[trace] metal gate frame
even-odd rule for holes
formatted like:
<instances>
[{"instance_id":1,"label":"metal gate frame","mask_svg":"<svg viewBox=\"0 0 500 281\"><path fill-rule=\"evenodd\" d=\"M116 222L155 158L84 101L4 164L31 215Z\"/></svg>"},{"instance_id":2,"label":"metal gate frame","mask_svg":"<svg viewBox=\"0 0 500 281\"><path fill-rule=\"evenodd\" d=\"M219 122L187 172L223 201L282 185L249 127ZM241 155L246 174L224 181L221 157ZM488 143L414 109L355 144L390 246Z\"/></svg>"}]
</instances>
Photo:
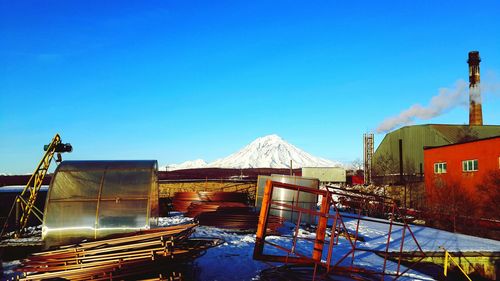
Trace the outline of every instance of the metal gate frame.
<instances>
[{"instance_id":1,"label":"metal gate frame","mask_svg":"<svg viewBox=\"0 0 500 281\"><path fill-rule=\"evenodd\" d=\"M400 277L414 267L416 263L402 270L400 265L404 258L417 257L417 263L426 257L413 232L398 208L396 203L389 198L361 192L346 194L334 188L327 188L327 190L321 190L267 180L265 188L256 236L256 241L253 255L254 259L270 262L276 262L288 264L314 265L313 281L316 277L319 266L324 268L322 275L334 274L336 272L370 275L374 277L379 276L383 281L386 276L392 276L395 280ZM287 211L298 212L298 216L293 235L291 248L281 246L266 240L270 212L272 208L286 209ZM388 224L387 239L384 252L368 248L361 248L357 246L359 230L359 226L362 221L371 221ZM273 192L277 189L284 189L297 191L297 198L301 193L311 193L322 197L319 206L319 211L302 208L295 203L299 201L299 197L291 205L273 200ZM314 246L310 253L300 253L296 251L296 247L302 214L309 214L317 217L317 224L314 241ZM374 206L380 207L389 214L389 222L382 221L360 215L362 209L358 209L357 215L343 214L339 208L339 196L349 199L350 203L355 202L361 206L367 206L367 197ZM355 266L355 252L377 252L383 259L382 271L378 271ZM351 249L341 257L336 263L332 263L332 249L337 245L341 234L349 243ZM399 252L388 252L394 225L403 226ZM417 250L411 253L403 252L404 242L408 235L417 246ZM327 224L329 219L334 220L330 230L330 238L327 244L327 258L325 262L322 257L326 242ZM344 222L344 218L356 219L356 233L350 233ZM265 244L283 251L285 255L264 254ZM397 260L397 272L387 272L387 261L390 257ZM341 262L350 256L352 260L350 266L341 266ZM395 222L397 217L403 222Z\"/></svg>"}]
</instances>

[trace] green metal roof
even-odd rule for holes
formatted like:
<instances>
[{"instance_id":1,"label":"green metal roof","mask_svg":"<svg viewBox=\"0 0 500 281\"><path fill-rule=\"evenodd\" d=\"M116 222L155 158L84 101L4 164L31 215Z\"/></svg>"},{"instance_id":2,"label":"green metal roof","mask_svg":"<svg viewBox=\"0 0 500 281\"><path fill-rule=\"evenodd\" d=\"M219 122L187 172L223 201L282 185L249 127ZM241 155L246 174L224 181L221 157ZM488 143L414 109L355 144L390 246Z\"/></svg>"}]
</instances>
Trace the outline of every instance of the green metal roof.
<instances>
[{"instance_id":1,"label":"green metal roof","mask_svg":"<svg viewBox=\"0 0 500 281\"><path fill-rule=\"evenodd\" d=\"M383 160L384 164L390 162L394 168L384 173L395 173L399 171L399 139L403 140L403 164L405 173L418 173L420 169L420 162L423 166L423 147L439 146L456 143L460 142L461 132L464 128L471 128L479 139L491 137L500 135L500 125L471 126L465 125L431 124L406 126L386 134L383 140L377 148L374 154L373 163L375 174L382 165L376 166ZM378 171L380 173L380 168Z\"/></svg>"},{"instance_id":2,"label":"green metal roof","mask_svg":"<svg viewBox=\"0 0 500 281\"><path fill-rule=\"evenodd\" d=\"M431 124L430 127L440 133L445 139L451 143L456 143L460 141L459 136L460 136L460 132L464 127L468 127L468 125L449 125ZM500 126L496 125L487 125L483 126L470 126L470 128L478 134L479 139L500 135Z\"/></svg>"}]
</instances>

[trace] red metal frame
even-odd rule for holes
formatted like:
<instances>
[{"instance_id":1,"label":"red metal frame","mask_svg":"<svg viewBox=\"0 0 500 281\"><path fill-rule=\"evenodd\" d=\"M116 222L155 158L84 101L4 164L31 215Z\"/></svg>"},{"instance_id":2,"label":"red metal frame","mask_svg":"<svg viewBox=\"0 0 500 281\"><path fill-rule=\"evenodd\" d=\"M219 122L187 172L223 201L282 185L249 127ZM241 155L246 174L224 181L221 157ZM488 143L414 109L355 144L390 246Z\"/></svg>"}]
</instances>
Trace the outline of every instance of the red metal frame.
<instances>
[{"instance_id":1,"label":"red metal frame","mask_svg":"<svg viewBox=\"0 0 500 281\"><path fill-rule=\"evenodd\" d=\"M357 274L361 273L381 277L383 281L386 276L393 276L394 280L400 277L414 266L410 266L401 272L401 262L403 257L419 257L418 261L422 260L425 256L413 232L395 203L389 198L361 192L351 192L344 189L334 188L327 188L327 190L321 190L289 184L267 180L264 192L256 237L253 259L290 264L314 265L313 281L316 277L319 265L327 270L323 275L337 272ZM299 213L293 233L291 249L266 241L270 211L273 207ZM362 221L369 221L388 224L387 240L384 251L367 248L362 248L358 246L360 225ZM303 192L322 196L319 210L299 207L298 198L290 204L283 203L273 200L273 192L281 189L297 191L297 197ZM296 248L298 240L303 238L299 237L299 227L302 215L309 215L316 216L318 221L315 234L314 245L310 253L299 253ZM375 252L384 259L381 271L365 269L355 265L355 252ZM402 234L397 258L397 269L395 273L387 271L387 262L390 253L394 260L395 255L389 251L393 225L402 226ZM370 207L373 211L380 212L380 207L383 213L389 210L389 222L377 220L362 216L362 212L370 213ZM335 256L333 252L335 246L339 244L339 239L342 234L352 249L340 256ZM357 216L345 214L339 209L343 198L353 206L357 206ZM408 253L403 250L408 231L418 250ZM284 255L264 254L265 245L284 251ZM354 219L356 223L354 233L350 233L344 221L345 218ZM341 266L342 262L350 256L351 260L350 266ZM326 244L327 256L326 261L322 259ZM329 219L333 220L332 227L327 226ZM326 239L327 228L329 228L331 235ZM401 219L401 222L395 222L396 217ZM332 261L334 257L338 258L336 262Z\"/></svg>"}]
</instances>

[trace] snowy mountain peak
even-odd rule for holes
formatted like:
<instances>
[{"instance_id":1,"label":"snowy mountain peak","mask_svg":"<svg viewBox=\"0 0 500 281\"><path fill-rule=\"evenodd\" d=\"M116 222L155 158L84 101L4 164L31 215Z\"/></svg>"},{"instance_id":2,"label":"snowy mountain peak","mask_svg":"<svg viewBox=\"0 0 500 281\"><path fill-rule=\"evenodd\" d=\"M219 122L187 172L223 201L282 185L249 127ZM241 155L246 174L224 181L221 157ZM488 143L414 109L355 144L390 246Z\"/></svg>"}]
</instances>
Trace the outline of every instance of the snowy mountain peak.
<instances>
[{"instance_id":1,"label":"snowy mountain peak","mask_svg":"<svg viewBox=\"0 0 500 281\"><path fill-rule=\"evenodd\" d=\"M314 156L302 150L287 142L279 136L275 134L264 136L256 139L246 146L237 152L208 164L204 161L200 159L192 161L187 161L180 164L171 164L166 167L167 170L173 170L210 167L223 168L290 168L290 161L293 168L310 167L329 167L342 166L341 162L336 162Z\"/></svg>"},{"instance_id":2,"label":"snowy mountain peak","mask_svg":"<svg viewBox=\"0 0 500 281\"><path fill-rule=\"evenodd\" d=\"M272 142L283 141L283 140L279 135L275 134L271 134L266 136L260 137L253 141L254 142Z\"/></svg>"},{"instance_id":3,"label":"snowy mountain peak","mask_svg":"<svg viewBox=\"0 0 500 281\"><path fill-rule=\"evenodd\" d=\"M274 134L258 138L239 151L225 158L217 160L207 165L210 167L231 168L289 168L291 160L293 168L322 166L329 167L342 165L338 162L335 162L325 159L313 156L308 153L303 151L282 139L279 135Z\"/></svg>"}]
</instances>

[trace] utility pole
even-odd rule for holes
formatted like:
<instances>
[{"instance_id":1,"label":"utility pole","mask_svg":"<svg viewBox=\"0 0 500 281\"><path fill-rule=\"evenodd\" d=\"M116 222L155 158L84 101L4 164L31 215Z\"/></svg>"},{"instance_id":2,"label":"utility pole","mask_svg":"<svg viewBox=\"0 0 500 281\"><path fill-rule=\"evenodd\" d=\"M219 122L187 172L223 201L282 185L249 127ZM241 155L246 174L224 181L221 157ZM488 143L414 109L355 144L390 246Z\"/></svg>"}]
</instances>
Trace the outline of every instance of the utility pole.
<instances>
[{"instance_id":1,"label":"utility pole","mask_svg":"<svg viewBox=\"0 0 500 281\"><path fill-rule=\"evenodd\" d=\"M363 162L364 180L364 184L367 185L371 184L372 180L372 162L374 147L374 134L372 133L365 133L363 136L363 147L364 145L363 152L364 152L363 157Z\"/></svg>"},{"instance_id":2,"label":"utility pole","mask_svg":"<svg viewBox=\"0 0 500 281\"><path fill-rule=\"evenodd\" d=\"M399 139L399 156L400 180L399 178L400 184L404 185L404 207L405 211L407 207L406 203L406 199L407 197L406 195L407 191L407 187L404 178L403 170L404 172L403 161L403 140L401 139Z\"/></svg>"}]
</instances>

